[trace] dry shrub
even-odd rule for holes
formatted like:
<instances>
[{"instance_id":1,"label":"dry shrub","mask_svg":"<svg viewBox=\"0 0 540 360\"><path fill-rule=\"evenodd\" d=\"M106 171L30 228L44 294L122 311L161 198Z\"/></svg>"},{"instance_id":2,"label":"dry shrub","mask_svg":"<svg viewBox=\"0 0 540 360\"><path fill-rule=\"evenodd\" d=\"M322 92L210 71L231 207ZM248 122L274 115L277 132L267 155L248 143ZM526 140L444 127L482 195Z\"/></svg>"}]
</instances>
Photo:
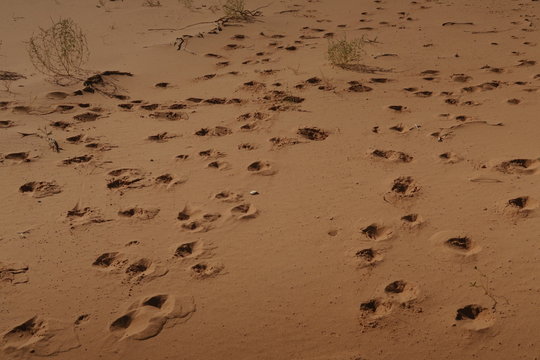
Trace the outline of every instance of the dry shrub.
<instances>
[{"instance_id":1,"label":"dry shrub","mask_svg":"<svg viewBox=\"0 0 540 360\"><path fill-rule=\"evenodd\" d=\"M233 20L247 20L251 17L245 7L245 0L227 0L223 6L223 10L226 18Z\"/></svg>"},{"instance_id":2,"label":"dry shrub","mask_svg":"<svg viewBox=\"0 0 540 360\"><path fill-rule=\"evenodd\" d=\"M330 61L333 65L340 66L355 64L359 63L364 53L363 47L365 42L363 38L358 38L350 40L345 39L339 40L330 40L327 53Z\"/></svg>"},{"instance_id":3,"label":"dry shrub","mask_svg":"<svg viewBox=\"0 0 540 360\"><path fill-rule=\"evenodd\" d=\"M89 52L85 35L78 25L71 19L61 19L53 22L51 27L47 29L40 28L38 34L33 34L30 39L28 49L29 55L33 64L38 71L55 78L63 78L74 79L85 72L82 67L87 61L89 56Z\"/></svg>"}]
</instances>

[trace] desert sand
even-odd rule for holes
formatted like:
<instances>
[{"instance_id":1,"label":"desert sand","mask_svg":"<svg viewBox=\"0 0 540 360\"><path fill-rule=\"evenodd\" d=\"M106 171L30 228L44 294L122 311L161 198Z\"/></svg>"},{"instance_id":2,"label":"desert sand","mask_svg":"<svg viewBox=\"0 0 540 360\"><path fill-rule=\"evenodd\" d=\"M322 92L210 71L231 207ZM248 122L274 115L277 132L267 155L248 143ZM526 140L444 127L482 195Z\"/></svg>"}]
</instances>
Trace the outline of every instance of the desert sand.
<instances>
[{"instance_id":1,"label":"desert sand","mask_svg":"<svg viewBox=\"0 0 540 360\"><path fill-rule=\"evenodd\" d=\"M377 359L540 359L540 185L540 69L539 2L535 0L346 1L342 0L246 1L246 8L261 11L250 21L215 23L224 14L218 1L195 0L190 8L178 0L160 0L160 6L144 6L143 0L3 0L0 15L0 70L23 75L19 80L0 82L0 359L236 359L372 360ZM90 53L86 77L100 73L108 88L99 83L58 85L32 67L26 45L32 34L59 18L72 18L86 34ZM332 65L327 56L329 40L364 38L362 64L347 69ZM179 51L174 41L185 39Z\"/></svg>"}]
</instances>

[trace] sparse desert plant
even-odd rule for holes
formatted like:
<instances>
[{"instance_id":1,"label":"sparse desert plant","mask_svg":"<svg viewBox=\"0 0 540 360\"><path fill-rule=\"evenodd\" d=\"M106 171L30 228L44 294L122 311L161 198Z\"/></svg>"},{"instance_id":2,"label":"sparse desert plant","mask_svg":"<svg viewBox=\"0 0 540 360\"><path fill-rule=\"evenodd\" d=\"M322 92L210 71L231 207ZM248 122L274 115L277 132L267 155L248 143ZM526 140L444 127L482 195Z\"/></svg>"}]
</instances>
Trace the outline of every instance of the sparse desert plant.
<instances>
[{"instance_id":1,"label":"sparse desert plant","mask_svg":"<svg viewBox=\"0 0 540 360\"><path fill-rule=\"evenodd\" d=\"M63 79L75 79L80 75L85 72L82 67L88 59L89 53L86 37L80 27L71 19L61 19L53 22L51 27L47 29L40 28L38 33L31 36L29 43L28 50L31 61L37 70L56 79L57 82Z\"/></svg>"},{"instance_id":2,"label":"sparse desert plant","mask_svg":"<svg viewBox=\"0 0 540 360\"><path fill-rule=\"evenodd\" d=\"M251 18L251 14L245 7L246 3L245 0L227 0L223 6L223 10L226 18L233 20L247 20Z\"/></svg>"},{"instance_id":3,"label":"sparse desert plant","mask_svg":"<svg viewBox=\"0 0 540 360\"><path fill-rule=\"evenodd\" d=\"M178 0L184 7L191 10L193 7L194 0Z\"/></svg>"},{"instance_id":4,"label":"sparse desert plant","mask_svg":"<svg viewBox=\"0 0 540 360\"><path fill-rule=\"evenodd\" d=\"M158 7L162 6L160 2L160 0L144 0L143 2L143 6L152 7Z\"/></svg>"},{"instance_id":5,"label":"sparse desert plant","mask_svg":"<svg viewBox=\"0 0 540 360\"><path fill-rule=\"evenodd\" d=\"M327 51L328 57L330 61L333 65L340 66L355 64L359 63L364 53L363 47L365 42L363 38L357 38L350 40L345 39L339 40L330 40Z\"/></svg>"}]
</instances>

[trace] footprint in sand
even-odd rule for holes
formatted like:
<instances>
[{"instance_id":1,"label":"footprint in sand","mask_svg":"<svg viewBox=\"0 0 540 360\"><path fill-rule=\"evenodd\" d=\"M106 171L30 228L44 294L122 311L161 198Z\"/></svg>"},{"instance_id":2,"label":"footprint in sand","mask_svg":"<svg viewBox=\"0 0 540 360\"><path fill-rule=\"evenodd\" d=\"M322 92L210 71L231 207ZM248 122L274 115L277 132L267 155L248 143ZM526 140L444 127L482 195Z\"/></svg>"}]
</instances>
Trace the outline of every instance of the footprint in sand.
<instances>
[{"instance_id":1,"label":"footprint in sand","mask_svg":"<svg viewBox=\"0 0 540 360\"><path fill-rule=\"evenodd\" d=\"M273 175L277 173L277 170L273 168L272 164L268 161L256 161L247 166L248 173L249 172L256 175L269 176Z\"/></svg>"},{"instance_id":2,"label":"footprint in sand","mask_svg":"<svg viewBox=\"0 0 540 360\"><path fill-rule=\"evenodd\" d=\"M80 122L89 122L97 120L98 118L102 116L103 115L93 112L86 112L81 114L73 116L73 119Z\"/></svg>"},{"instance_id":3,"label":"footprint in sand","mask_svg":"<svg viewBox=\"0 0 540 360\"><path fill-rule=\"evenodd\" d=\"M9 128L15 126L15 123L13 121L9 120L0 120L0 129L4 128Z\"/></svg>"},{"instance_id":4,"label":"footprint in sand","mask_svg":"<svg viewBox=\"0 0 540 360\"><path fill-rule=\"evenodd\" d=\"M193 241L195 242L190 242L184 243L177 247L174 252L174 257L179 258L187 258L195 255L200 252L199 249L200 247L197 241Z\"/></svg>"},{"instance_id":5,"label":"footprint in sand","mask_svg":"<svg viewBox=\"0 0 540 360\"><path fill-rule=\"evenodd\" d=\"M380 327L380 322L386 317L391 314L395 306L392 301L382 298L373 298L360 304L360 316L359 314L360 323L363 327L370 328Z\"/></svg>"},{"instance_id":6,"label":"footprint in sand","mask_svg":"<svg viewBox=\"0 0 540 360\"><path fill-rule=\"evenodd\" d=\"M206 232L210 230L214 227L216 222L222 218L222 215L218 213L205 213L198 209L193 209L189 206L185 206L183 210L178 213L177 219L180 223L183 230L191 232Z\"/></svg>"},{"instance_id":7,"label":"footprint in sand","mask_svg":"<svg viewBox=\"0 0 540 360\"><path fill-rule=\"evenodd\" d=\"M167 111L165 112L155 112L150 114L149 116L156 119L161 120L175 121L180 120L186 120L190 119L188 114L184 112L174 111Z\"/></svg>"},{"instance_id":8,"label":"footprint in sand","mask_svg":"<svg viewBox=\"0 0 540 360\"><path fill-rule=\"evenodd\" d=\"M70 225L72 229L77 227L91 224L100 223L110 221L103 218L100 210L95 208L87 207L81 208L78 203L74 208L68 211L66 215L66 218Z\"/></svg>"},{"instance_id":9,"label":"footprint in sand","mask_svg":"<svg viewBox=\"0 0 540 360\"><path fill-rule=\"evenodd\" d=\"M124 314L116 319L110 324L109 329L111 336L117 341L122 341L127 339L140 340L145 340L156 336L166 327L168 328L187 321L196 310L193 298L176 296L167 294L159 294L148 296L136 301L129 306Z\"/></svg>"},{"instance_id":10,"label":"footprint in sand","mask_svg":"<svg viewBox=\"0 0 540 360\"><path fill-rule=\"evenodd\" d=\"M29 281L27 273L29 269L28 265L22 264L18 264L6 263L0 262L0 287L4 284L16 285L17 284L27 283Z\"/></svg>"},{"instance_id":11,"label":"footprint in sand","mask_svg":"<svg viewBox=\"0 0 540 360\"><path fill-rule=\"evenodd\" d=\"M78 348L80 344L74 329L74 324L68 324L56 320L43 318L39 316L35 316L5 333L1 336L1 344L5 354L19 358L26 358L30 356L36 356L45 357L54 356Z\"/></svg>"},{"instance_id":12,"label":"footprint in sand","mask_svg":"<svg viewBox=\"0 0 540 360\"><path fill-rule=\"evenodd\" d=\"M19 164L32 161L30 157L30 156L29 152L15 152L13 153L9 153L4 155L0 153L0 163L7 162L9 162L15 164Z\"/></svg>"},{"instance_id":13,"label":"footprint in sand","mask_svg":"<svg viewBox=\"0 0 540 360\"><path fill-rule=\"evenodd\" d=\"M66 165L81 164L87 163L91 161L94 157L93 155L80 155L82 156L78 156L65 159L61 162L62 165Z\"/></svg>"},{"instance_id":14,"label":"footprint in sand","mask_svg":"<svg viewBox=\"0 0 540 360\"><path fill-rule=\"evenodd\" d=\"M393 162L399 162L408 163L412 161L413 157L410 155L400 151L388 150L383 150L377 149L370 152L370 156L374 159L380 159L387 160Z\"/></svg>"},{"instance_id":15,"label":"footprint in sand","mask_svg":"<svg viewBox=\"0 0 540 360\"><path fill-rule=\"evenodd\" d=\"M502 212L511 219L528 217L531 213L539 207L539 202L533 199L528 196L520 196L503 202L499 207L502 208Z\"/></svg>"},{"instance_id":16,"label":"footprint in sand","mask_svg":"<svg viewBox=\"0 0 540 360\"><path fill-rule=\"evenodd\" d=\"M371 328L381 326L383 321L393 312L396 310L405 310L403 309L415 310L414 302L415 303L419 295L419 290L417 286L403 280L397 280L387 284L384 288L384 296L373 298L360 304L360 322L362 326Z\"/></svg>"},{"instance_id":17,"label":"footprint in sand","mask_svg":"<svg viewBox=\"0 0 540 360\"><path fill-rule=\"evenodd\" d=\"M496 170L506 174L533 174L537 172L540 165L540 159L525 159L515 159L507 161L502 162L498 164L494 167Z\"/></svg>"},{"instance_id":18,"label":"footprint in sand","mask_svg":"<svg viewBox=\"0 0 540 360\"><path fill-rule=\"evenodd\" d=\"M167 132L162 132L154 135L151 135L147 137L147 140L160 143L166 142L169 140L177 137L177 135L171 134Z\"/></svg>"},{"instance_id":19,"label":"footprint in sand","mask_svg":"<svg viewBox=\"0 0 540 360\"><path fill-rule=\"evenodd\" d=\"M409 230L414 230L419 228L423 226L424 224L424 220L420 215L413 213L409 214L408 214L401 217L402 224L402 228Z\"/></svg>"},{"instance_id":20,"label":"footprint in sand","mask_svg":"<svg viewBox=\"0 0 540 360\"><path fill-rule=\"evenodd\" d=\"M62 189L55 181L49 182L44 181L38 182L34 181L23 184L21 187L20 185L19 191L24 194L28 194L36 198L41 198L50 196L61 193Z\"/></svg>"},{"instance_id":21,"label":"footprint in sand","mask_svg":"<svg viewBox=\"0 0 540 360\"><path fill-rule=\"evenodd\" d=\"M136 206L118 211L118 216L126 218L132 218L140 220L150 220L154 218L159 214L160 210L159 208L150 208L144 209Z\"/></svg>"},{"instance_id":22,"label":"footprint in sand","mask_svg":"<svg viewBox=\"0 0 540 360\"><path fill-rule=\"evenodd\" d=\"M394 234L393 230L382 225L376 223L372 223L363 227L360 231L365 237L371 240L379 241L388 240L392 238Z\"/></svg>"},{"instance_id":23,"label":"footprint in sand","mask_svg":"<svg viewBox=\"0 0 540 360\"><path fill-rule=\"evenodd\" d=\"M219 275L223 275L224 266L220 264L210 264L203 262L194 265L190 267L191 276L196 279L202 280L203 279L213 278Z\"/></svg>"},{"instance_id":24,"label":"footprint in sand","mask_svg":"<svg viewBox=\"0 0 540 360\"><path fill-rule=\"evenodd\" d=\"M438 157L441 162L445 164L454 164L459 162L463 160L463 158L459 155L453 152L444 152L446 153L441 153Z\"/></svg>"},{"instance_id":25,"label":"footprint in sand","mask_svg":"<svg viewBox=\"0 0 540 360\"><path fill-rule=\"evenodd\" d=\"M464 329L476 331L484 330L492 326L495 322L494 311L477 304L471 304L457 309L455 317L456 325L464 328Z\"/></svg>"},{"instance_id":26,"label":"footprint in sand","mask_svg":"<svg viewBox=\"0 0 540 360\"><path fill-rule=\"evenodd\" d=\"M395 201L412 198L418 195L418 194L421 189L420 187L412 177L405 176L397 178L393 182L391 188L389 192L385 194L384 199L386 200Z\"/></svg>"},{"instance_id":27,"label":"footprint in sand","mask_svg":"<svg viewBox=\"0 0 540 360\"><path fill-rule=\"evenodd\" d=\"M306 127L298 129L297 134L309 140L316 141L321 141L326 139L329 135L330 134L326 131L316 127Z\"/></svg>"},{"instance_id":28,"label":"footprint in sand","mask_svg":"<svg viewBox=\"0 0 540 360\"><path fill-rule=\"evenodd\" d=\"M366 248L356 251L355 256L358 261L358 268L370 267L374 266L382 261L383 261L384 257L381 250L376 249L372 248Z\"/></svg>"},{"instance_id":29,"label":"footprint in sand","mask_svg":"<svg viewBox=\"0 0 540 360\"><path fill-rule=\"evenodd\" d=\"M107 188L113 190L118 190L122 191L131 188L140 188L148 185L145 181L145 173L138 169L126 168L111 170L108 174L111 177L107 179Z\"/></svg>"},{"instance_id":30,"label":"footprint in sand","mask_svg":"<svg viewBox=\"0 0 540 360\"><path fill-rule=\"evenodd\" d=\"M230 210L232 217L241 220L253 219L256 218L259 214L259 213L258 209L253 206L252 204L244 203L234 207Z\"/></svg>"},{"instance_id":31,"label":"footprint in sand","mask_svg":"<svg viewBox=\"0 0 540 360\"><path fill-rule=\"evenodd\" d=\"M168 273L168 269L158 263L156 263L147 258L136 257L135 255L129 255L119 252L108 252L100 255L92 264L95 268L108 273L115 274L124 274L124 281L137 284L157 278L165 275Z\"/></svg>"},{"instance_id":32,"label":"footprint in sand","mask_svg":"<svg viewBox=\"0 0 540 360\"><path fill-rule=\"evenodd\" d=\"M477 254L481 251L481 247L477 243L472 237L468 235L458 231L440 231L433 235L430 240L436 247L447 252L462 256L468 257Z\"/></svg>"},{"instance_id":33,"label":"footprint in sand","mask_svg":"<svg viewBox=\"0 0 540 360\"><path fill-rule=\"evenodd\" d=\"M384 289L385 294L391 299L401 305L410 303L418 298L419 294L419 290L417 286L411 283L407 282L403 280L396 280L386 285Z\"/></svg>"},{"instance_id":34,"label":"footprint in sand","mask_svg":"<svg viewBox=\"0 0 540 360\"><path fill-rule=\"evenodd\" d=\"M188 180L187 177L183 176L177 176L167 173L156 177L153 181L155 185L159 186L163 186L167 189L171 189L175 186L183 184Z\"/></svg>"},{"instance_id":35,"label":"footprint in sand","mask_svg":"<svg viewBox=\"0 0 540 360\"><path fill-rule=\"evenodd\" d=\"M54 91L46 94L46 98L52 100L62 100L68 97L69 95L69 94L64 92L58 91Z\"/></svg>"},{"instance_id":36,"label":"footprint in sand","mask_svg":"<svg viewBox=\"0 0 540 360\"><path fill-rule=\"evenodd\" d=\"M243 195L241 194L230 191L225 190L218 193L213 196L214 199L224 202L241 202L243 199Z\"/></svg>"},{"instance_id":37,"label":"footprint in sand","mask_svg":"<svg viewBox=\"0 0 540 360\"><path fill-rule=\"evenodd\" d=\"M281 137L273 137L269 139L269 140L272 145L272 150L276 150L281 149L288 146L295 145L300 143L302 142L295 138Z\"/></svg>"}]
</instances>

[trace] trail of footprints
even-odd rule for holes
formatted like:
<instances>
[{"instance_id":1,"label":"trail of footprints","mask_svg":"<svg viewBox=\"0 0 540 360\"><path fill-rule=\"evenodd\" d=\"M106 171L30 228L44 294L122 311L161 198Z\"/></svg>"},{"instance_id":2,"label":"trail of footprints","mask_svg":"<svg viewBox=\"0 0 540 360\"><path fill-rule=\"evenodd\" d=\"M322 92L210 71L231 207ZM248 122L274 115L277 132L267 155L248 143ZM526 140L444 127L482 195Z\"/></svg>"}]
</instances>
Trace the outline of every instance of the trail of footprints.
<instances>
[{"instance_id":1,"label":"trail of footprints","mask_svg":"<svg viewBox=\"0 0 540 360\"><path fill-rule=\"evenodd\" d=\"M130 99L124 95L116 95L118 112L144 112L156 122L190 121L188 110L196 107L241 104L251 101L260 104L262 111L240 115L237 120L241 123L236 129L226 126L204 126L189 135L200 138L228 136L238 131L246 134L246 142L237 145L238 151L250 151L262 146L248 141L249 132L271 127L272 116L264 112L299 111L307 99L278 89L284 85L276 81L272 84L251 80L243 83L239 89L252 95L251 99L233 98L205 98L191 97L183 101L165 105ZM74 131L64 139L68 145L82 145L89 152L63 159L60 166L83 166L98 160L101 153L115 149L115 145L90 137L78 130L81 124L103 121L115 113L86 102L66 103L73 96L82 96L104 86L103 76L133 76L129 73L105 72L86 80L84 89L72 93L54 92L47 94L47 99L63 102L43 109L4 101L0 102L1 110L31 115L69 115L69 119L51 121L50 125L57 132ZM186 321L195 311L194 300L170 294L153 294L134 301L109 324L110 336L118 340L129 339L142 340L157 336L166 325ZM72 324L66 324L34 316L2 335L1 342L6 352L48 356L71 350L81 345L73 329L88 316L83 315ZM176 222L180 230L189 233L203 233L232 222L248 221L261 215L259 210L239 193L223 191L214 195L213 200L229 205L225 211L208 211L204 208L187 205L177 213ZM125 283L138 284L166 275L169 271L162 261L136 255L137 242L131 242L123 249L105 252L97 256L91 266L105 276L115 276ZM421 290L413 283L401 278L387 283L378 296L368 299L360 304L360 321L364 327L377 327L380 321L399 309L422 311L417 305ZM420 215L410 211L399 219L400 229L376 222L368 223L358 231L370 245L355 252L358 268L375 268L388 256L389 244L401 231L418 231L427 221ZM104 179L106 191L121 193L149 187L160 187L171 190L187 181L185 177L167 173L156 176L138 168L119 168L108 171ZM444 98L444 104L454 106L479 106L483 104L461 98L467 94L495 90L512 85L525 86L527 82L511 84L496 80L470 85L474 79L468 74L456 73L444 78L463 87L456 91L446 91L440 94L420 86L410 86L403 90L412 96L432 101L438 95ZM171 259L189 264L187 270L195 280L212 278L224 273L224 266L211 260L212 255L201 239L177 244L171 251ZM306 45L307 40L332 38L335 34L322 28L302 27L297 40L284 42L285 35L260 33L261 37L270 41L271 51L260 51L243 61L243 65L272 64L274 52L296 52ZM481 250L480 243L468 234L453 231L434 234L430 239L434 246L460 256L473 256ZM414 203L414 199L422 195L422 187L413 177L405 175L396 178L388 185L382 197L386 201L397 206L405 202ZM275 151L295 145L326 140L331 132L314 126L305 126L287 135L270 137L268 146ZM480 304L470 304L456 309L455 321L467 322L470 329L484 329L494 322L494 312ZM538 172L540 158L517 158L484 165L494 171L506 175L532 175ZM538 201L526 195L520 195L497 204L498 210L512 219L526 218L539 207ZM52 179L31 180L19 186L19 192L27 197L42 198L60 194L63 186ZM74 227L110 221L97 209L77 205L66 213L67 222ZM236 165L223 161L227 154L217 149L202 149L194 154L177 154L176 161L186 161L199 155L209 169L227 170ZM0 264L0 285L27 283L29 266ZM150 221L160 215L160 209L134 206L117 210L118 219L126 221ZM367 154L373 160L405 165L416 160L412 154L390 149L373 149ZM377 87L395 81L389 78L372 77L368 84L355 80L349 80L341 91L351 94L377 92ZM272 160L256 159L243 165L245 173L270 177L278 173L277 166ZM0 166L25 165L39 160L39 156L26 150L0 155ZM314 76L297 84L294 88L298 91L313 88L323 91L335 91L337 86ZM145 138L150 143L157 144L173 141L182 135L159 130ZM235 42L222 47L227 52L246 49L249 36L237 34L232 37ZM417 75L426 84L443 80L440 70L427 69ZM421 129L420 125L397 123L387 129L400 135ZM449 150L438 155L438 160L449 165L462 161L463 157ZM447 128L431 134L439 143L450 139L455 128ZM411 111L406 105L390 104L386 110L401 117ZM208 52L207 57L218 59L217 69L233 65L225 56ZM197 77L194 81L210 81L221 76L238 76L238 72L232 71L226 74L208 74ZM7 131L19 125L14 120L0 120L0 131ZM506 69L487 65L481 69L493 74L503 73ZM534 60L520 59L515 67L528 67L536 65ZM260 76L271 76L282 69L255 70ZM471 123L473 119L466 115L458 115L453 119L463 124ZM416 20L403 11L398 18L404 23ZM164 91L174 85L161 81L154 86ZM441 26L463 26L474 25L468 23L445 23ZM509 105L520 105L521 99L507 99ZM361 22L370 23L369 13L363 13ZM388 22L379 22L379 26L397 26ZM382 54L375 58L399 56L395 54ZM378 126L372 129L373 134L382 133ZM373 26L364 26L364 31L374 30ZM53 336L59 341L47 342Z\"/></svg>"}]
</instances>

